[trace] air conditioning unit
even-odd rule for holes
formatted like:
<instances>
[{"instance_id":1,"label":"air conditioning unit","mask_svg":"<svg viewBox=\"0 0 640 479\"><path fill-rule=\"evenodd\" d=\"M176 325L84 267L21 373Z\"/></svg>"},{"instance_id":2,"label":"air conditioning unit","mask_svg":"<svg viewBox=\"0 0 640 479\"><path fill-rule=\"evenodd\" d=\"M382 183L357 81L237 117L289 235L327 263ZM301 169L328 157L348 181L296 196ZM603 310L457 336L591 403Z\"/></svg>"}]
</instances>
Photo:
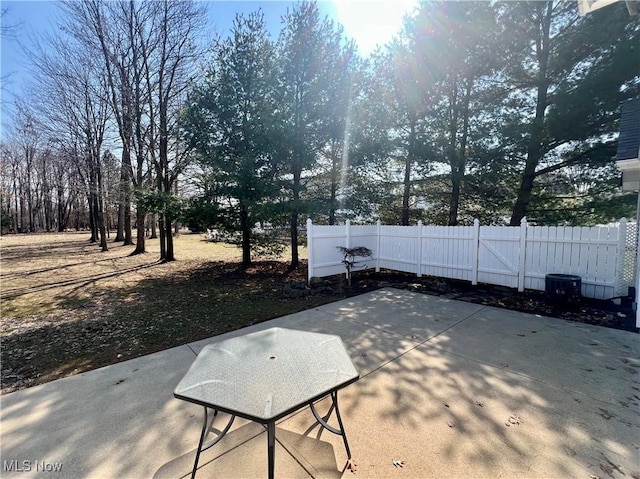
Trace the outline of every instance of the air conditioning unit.
<instances>
[{"instance_id":1,"label":"air conditioning unit","mask_svg":"<svg viewBox=\"0 0 640 479\"><path fill-rule=\"evenodd\" d=\"M582 282L580 276L565 274L547 274L545 277L545 292L548 298L549 299L555 302L575 302L582 296L581 291Z\"/></svg>"}]
</instances>

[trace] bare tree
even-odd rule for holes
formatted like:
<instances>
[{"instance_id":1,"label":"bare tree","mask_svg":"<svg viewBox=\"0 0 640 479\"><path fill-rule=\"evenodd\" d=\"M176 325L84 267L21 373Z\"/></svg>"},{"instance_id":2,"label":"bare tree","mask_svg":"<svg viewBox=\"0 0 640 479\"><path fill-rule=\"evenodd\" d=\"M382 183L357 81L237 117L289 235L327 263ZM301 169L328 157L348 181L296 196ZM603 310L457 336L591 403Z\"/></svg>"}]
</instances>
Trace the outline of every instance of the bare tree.
<instances>
[{"instance_id":1,"label":"bare tree","mask_svg":"<svg viewBox=\"0 0 640 479\"><path fill-rule=\"evenodd\" d=\"M69 15L68 30L102 60L101 64L105 72L109 101L118 130L122 152L122 183L128 187L132 183L139 190L150 188L148 166L151 163L155 176L155 188L167 198L172 195L177 178L184 167L185 156L178 142L178 114L192 80L196 62L199 58L195 36L206 18L204 6L191 1L133 1L107 2L100 0L89 0L85 2L65 2L65 9ZM159 208L160 219L161 259L174 260L171 226L173 219L169 213L170 208ZM144 230L147 202L139 201L137 216L138 233L135 253L145 252ZM121 210L124 216L125 244L131 244L130 192L126 189Z\"/></svg>"},{"instance_id":2,"label":"bare tree","mask_svg":"<svg viewBox=\"0 0 640 479\"><path fill-rule=\"evenodd\" d=\"M103 251L107 251L106 230L104 216L104 200L101 161L101 156L109 114L109 105L107 101L107 82L101 70L97 69L86 55L80 42L50 37L43 39L43 45L29 52L33 62L37 67L35 78L36 88L43 93L39 94L40 117L47 119L46 133L49 138L49 143L66 148L78 162L78 174L85 179L92 231L91 241L99 241ZM51 188L47 180L46 189Z\"/></svg>"},{"instance_id":3,"label":"bare tree","mask_svg":"<svg viewBox=\"0 0 640 479\"><path fill-rule=\"evenodd\" d=\"M21 160L21 156L18 150L18 144L14 141L0 143L0 179L1 183L2 217L2 232L20 232L22 219L20 204L24 195L21 172L23 164Z\"/></svg>"},{"instance_id":4,"label":"bare tree","mask_svg":"<svg viewBox=\"0 0 640 479\"><path fill-rule=\"evenodd\" d=\"M98 0L89 0L82 2L67 1L63 4L68 16L66 28L92 54L102 59L101 64L105 71L109 102L115 118L121 143L122 157L121 181L122 193L118 218L118 230L114 241L124 241L125 245L132 244L131 215L131 186L132 166L131 159L134 125L134 117L132 95L133 89L131 73L131 55L132 47L128 37L127 24L123 25L120 5L116 3L109 3Z\"/></svg>"},{"instance_id":5,"label":"bare tree","mask_svg":"<svg viewBox=\"0 0 640 479\"><path fill-rule=\"evenodd\" d=\"M187 164L187 156L179 140L179 115L185 101L187 92L193 85L197 62L200 54L195 38L201 28L206 17L204 7L192 1L163 1L151 2L154 9L150 28L157 33L154 41L147 45L148 49L145 53L145 78L148 90L151 94L149 106L150 128L150 152L155 171L159 201L156 207L159 214L160 256L162 260L171 261L175 259L173 246L172 225L176 215L175 203L172 199L177 179Z\"/></svg>"},{"instance_id":6,"label":"bare tree","mask_svg":"<svg viewBox=\"0 0 640 479\"><path fill-rule=\"evenodd\" d=\"M22 180L22 190L24 194L20 197L21 203L21 212L25 212L27 216L27 225L24 224L24 215L21 215L22 222L20 229L32 232L36 232L36 200L37 196L35 192L37 188L36 181L35 161L38 150L41 143L41 136L37 123L37 118L33 111L32 107L19 99L16 103L16 112L14 120L16 127L13 137L18 146L20 155L24 166L24 176Z\"/></svg>"}]
</instances>

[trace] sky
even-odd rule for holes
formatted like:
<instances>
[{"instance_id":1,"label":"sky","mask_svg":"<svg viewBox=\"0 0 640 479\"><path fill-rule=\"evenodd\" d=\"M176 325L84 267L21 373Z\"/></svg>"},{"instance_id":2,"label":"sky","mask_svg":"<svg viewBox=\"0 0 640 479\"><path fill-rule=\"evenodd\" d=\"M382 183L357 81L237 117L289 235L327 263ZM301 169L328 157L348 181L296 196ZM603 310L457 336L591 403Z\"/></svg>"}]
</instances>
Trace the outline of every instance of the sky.
<instances>
[{"instance_id":1,"label":"sky","mask_svg":"<svg viewBox=\"0 0 640 479\"><path fill-rule=\"evenodd\" d=\"M5 138L5 126L9 123L15 98L23 92L24 85L29 82L29 66L24 54L23 45L30 45L32 41L40 32L55 32L56 18L60 16L59 1L10 1L2 0L2 9L8 9L7 14L1 18L3 26L13 26L14 35L0 39L0 67L2 86L0 97L2 106L0 117L0 137ZM367 56L379 45L386 43L400 30L403 16L417 5L417 0L319 0L318 4L321 15L326 16L343 25L347 36L354 39L362 55ZM205 1L208 6L210 35L217 33L225 36L230 30L236 13L248 13L261 9L268 27L275 39L280 29L280 18L294 2L278 0L265 1L223 0Z\"/></svg>"}]
</instances>

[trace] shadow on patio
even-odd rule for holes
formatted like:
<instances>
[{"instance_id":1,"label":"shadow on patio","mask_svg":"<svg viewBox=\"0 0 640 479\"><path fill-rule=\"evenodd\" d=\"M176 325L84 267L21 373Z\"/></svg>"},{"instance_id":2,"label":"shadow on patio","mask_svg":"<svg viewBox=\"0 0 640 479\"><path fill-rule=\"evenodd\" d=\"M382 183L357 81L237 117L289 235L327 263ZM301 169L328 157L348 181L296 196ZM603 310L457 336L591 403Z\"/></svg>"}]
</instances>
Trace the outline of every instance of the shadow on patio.
<instances>
[{"instance_id":1,"label":"shadow on patio","mask_svg":"<svg viewBox=\"0 0 640 479\"><path fill-rule=\"evenodd\" d=\"M360 477L576 477L640 477L638 427L640 423L639 342L636 334L390 289L384 289L229 333L224 338L275 326L341 335L362 379L340 392L341 413ZM6 461L43 461L64 463L61 474L47 473L47 477L182 477L189 474L200 432L201 408L172 398L173 389L202 347L214 338L2 396L2 450L6 477L18 476L7 470ZM346 458L341 438L312 426L315 420L307 408L279 423L277 431L276 477L341 477ZM238 420L229 436L202 456L198 477L266 477L266 435L259 425ZM404 461L404 467L396 468L392 461Z\"/></svg>"}]
</instances>

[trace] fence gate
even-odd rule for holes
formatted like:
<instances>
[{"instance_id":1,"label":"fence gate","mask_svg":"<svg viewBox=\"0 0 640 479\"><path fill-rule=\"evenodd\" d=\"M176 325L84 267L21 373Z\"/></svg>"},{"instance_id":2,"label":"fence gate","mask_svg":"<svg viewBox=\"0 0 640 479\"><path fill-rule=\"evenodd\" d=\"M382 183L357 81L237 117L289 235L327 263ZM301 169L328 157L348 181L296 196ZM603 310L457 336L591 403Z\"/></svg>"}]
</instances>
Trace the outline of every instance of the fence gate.
<instances>
[{"instance_id":1,"label":"fence gate","mask_svg":"<svg viewBox=\"0 0 640 479\"><path fill-rule=\"evenodd\" d=\"M479 231L478 252L478 282L506 286L514 289L519 287L519 275L521 227L513 227L481 226Z\"/></svg>"}]
</instances>

